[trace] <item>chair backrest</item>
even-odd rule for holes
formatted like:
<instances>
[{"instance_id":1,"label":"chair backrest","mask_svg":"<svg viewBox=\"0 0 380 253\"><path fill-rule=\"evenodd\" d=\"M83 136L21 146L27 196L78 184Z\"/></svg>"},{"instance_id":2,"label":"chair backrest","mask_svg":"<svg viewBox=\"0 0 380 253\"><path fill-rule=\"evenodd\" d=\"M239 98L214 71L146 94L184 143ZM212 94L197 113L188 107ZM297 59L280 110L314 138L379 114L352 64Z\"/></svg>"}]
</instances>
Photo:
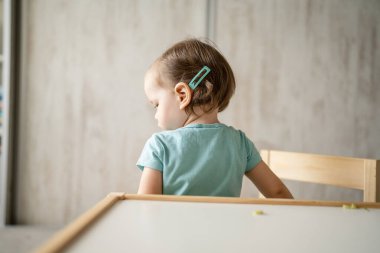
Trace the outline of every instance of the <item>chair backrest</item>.
<instances>
[{"instance_id":1,"label":"chair backrest","mask_svg":"<svg viewBox=\"0 0 380 253\"><path fill-rule=\"evenodd\" d=\"M363 190L363 202L380 202L380 160L365 159L345 157L341 157L311 154L288 152L269 150L261 150L261 155L263 160L279 178L305 182L316 183Z\"/></svg>"}]
</instances>

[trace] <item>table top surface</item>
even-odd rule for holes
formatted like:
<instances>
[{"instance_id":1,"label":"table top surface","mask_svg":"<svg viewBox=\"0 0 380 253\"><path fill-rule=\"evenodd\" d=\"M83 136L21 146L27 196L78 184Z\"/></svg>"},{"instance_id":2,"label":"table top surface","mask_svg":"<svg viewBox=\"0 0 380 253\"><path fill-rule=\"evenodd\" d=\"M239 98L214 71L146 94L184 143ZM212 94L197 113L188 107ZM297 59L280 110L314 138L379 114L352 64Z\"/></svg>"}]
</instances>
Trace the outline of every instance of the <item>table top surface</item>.
<instances>
[{"instance_id":1,"label":"table top surface","mask_svg":"<svg viewBox=\"0 0 380 253\"><path fill-rule=\"evenodd\" d=\"M219 252L353 252L377 252L380 248L380 209L374 208L364 208L350 209L339 207L300 205L277 205L261 203L225 203L180 201L140 200L122 200L117 202L68 247L65 252Z\"/></svg>"}]
</instances>

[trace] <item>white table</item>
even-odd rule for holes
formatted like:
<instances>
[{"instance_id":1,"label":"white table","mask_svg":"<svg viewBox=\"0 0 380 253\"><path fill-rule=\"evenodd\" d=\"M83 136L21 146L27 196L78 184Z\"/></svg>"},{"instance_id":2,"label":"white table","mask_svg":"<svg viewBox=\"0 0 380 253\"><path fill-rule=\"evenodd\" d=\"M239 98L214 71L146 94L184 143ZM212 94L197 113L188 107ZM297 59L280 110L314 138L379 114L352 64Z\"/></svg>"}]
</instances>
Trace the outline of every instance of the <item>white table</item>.
<instances>
[{"instance_id":1,"label":"white table","mask_svg":"<svg viewBox=\"0 0 380 253\"><path fill-rule=\"evenodd\" d=\"M49 247L56 245L61 240L60 248L64 247L64 252L229 252L356 252L380 252L380 203L357 203L358 209L347 209L342 207L344 203L336 202L323 202L268 200L229 198L146 196L112 194L105 201L107 205L99 204L96 208L99 218L99 209L103 213L98 220L91 216L86 231L73 233L69 227L50 241L38 252L51 252ZM70 226L76 228L85 219L88 213ZM62 235L72 238L62 243ZM264 214L256 214L261 210Z\"/></svg>"}]
</instances>

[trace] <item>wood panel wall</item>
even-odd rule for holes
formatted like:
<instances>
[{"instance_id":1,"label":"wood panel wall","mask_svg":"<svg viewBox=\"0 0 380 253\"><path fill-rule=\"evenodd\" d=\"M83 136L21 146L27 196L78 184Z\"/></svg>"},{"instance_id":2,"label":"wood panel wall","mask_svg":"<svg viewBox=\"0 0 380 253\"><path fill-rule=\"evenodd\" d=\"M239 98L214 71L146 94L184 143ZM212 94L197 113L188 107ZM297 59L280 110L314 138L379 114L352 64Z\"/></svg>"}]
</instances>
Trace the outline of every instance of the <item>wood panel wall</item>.
<instances>
[{"instance_id":1,"label":"wood panel wall","mask_svg":"<svg viewBox=\"0 0 380 253\"><path fill-rule=\"evenodd\" d=\"M206 12L207 1L99 0L95 1L36 0L23 2L22 73L17 178L17 219L19 223L38 224L65 224L112 191L136 192L140 175L135 163L147 138L157 130L152 108L145 99L142 85L144 72L152 61L171 44L188 36L206 36L207 24L216 24L213 28L214 40L230 62L236 74L238 88L229 108L221 115L224 122L246 131L259 148L273 148L292 151L376 158L380 158L380 118L377 110L380 106L380 37L380 1L361 1L329 0L308 1L294 0L282 1L268 0L214 1L215 22L208 22ZM328 197L338 191L338 197L358 198L360 193L350 191L343 193L335 189L289 184L299 198L307 198L306 189ZM256 192L252 186L245 184L242 196L254 196Z\"/></svg>"}]
</instances>

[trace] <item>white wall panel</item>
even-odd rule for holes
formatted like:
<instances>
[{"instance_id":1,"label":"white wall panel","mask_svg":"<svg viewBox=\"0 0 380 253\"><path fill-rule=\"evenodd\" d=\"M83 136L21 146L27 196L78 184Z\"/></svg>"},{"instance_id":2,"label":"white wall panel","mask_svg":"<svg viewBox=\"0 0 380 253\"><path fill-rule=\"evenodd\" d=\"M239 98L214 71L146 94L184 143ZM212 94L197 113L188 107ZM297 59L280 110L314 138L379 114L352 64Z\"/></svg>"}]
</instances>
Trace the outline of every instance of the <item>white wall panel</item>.
<instances>
[{"instance_id":1,"label":"white wall panel","mask_svg":"<svg viewBox=\"0 0 380 253\"><path fill-rule=\"evenodd\" d=\"M206 1L168 1L130 0L64 1L37 0L23 2L23 62L22 77L17 206L19 223L62 224L70 220L112 191L136 192L140 175L135 163L146 139L157 129L153 114L153 109L146 100L143 89L143 81L144 73L151 63L169 46L175 42L188 36L205 36Z\"/></svg>"},{"instance_id":2,"label":"white wall panel","mask_svg":"<svg viewBox=\"0 0 380 253\"><path fill-rule=\"evenodd\" d=\"M380 119L378 109L380 105L380 2L368 0L363 1L327 0L312 1L294 0L281 1L275 0L261 0L227 1L219 0L217 4L217 19L216 42L231 62L237 78L237 92L229 108L224 115L225 120L243 129L252 137L259 148L337 155L380 158ZM321 191L322 197L329 197L335 189L322 189L312 186L312 191ZM361 194L355 191L348 193L349 197L358 198ZM307 198L302 187L296 196ZM340 198L347 193L338 193L330 198ZM293 187L298 189L298 184Z\"/></svg>"}]
</instances>

